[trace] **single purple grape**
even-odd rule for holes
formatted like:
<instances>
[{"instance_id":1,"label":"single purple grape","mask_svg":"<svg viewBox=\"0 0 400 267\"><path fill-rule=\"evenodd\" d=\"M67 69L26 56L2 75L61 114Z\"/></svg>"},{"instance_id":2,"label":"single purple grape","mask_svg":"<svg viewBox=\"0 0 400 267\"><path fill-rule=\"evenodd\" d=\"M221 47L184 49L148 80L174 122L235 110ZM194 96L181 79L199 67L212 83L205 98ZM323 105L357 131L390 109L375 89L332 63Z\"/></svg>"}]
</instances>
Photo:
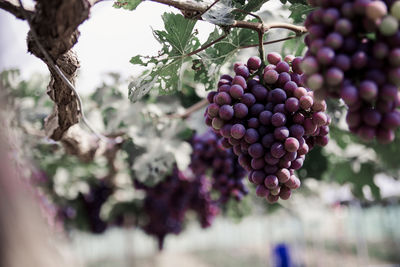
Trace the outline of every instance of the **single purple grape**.
<instances>
[{"instance_id":1,"label":"single purple grape","mask_svg":"<svg viewBox=\"0 0 400 267\"><path fill-rule=\"evenodd\" d=\"M264 74L263 76L265 83L269 84L273 84L277 82L279 77L279 73L277 71L273 70L267 70Z\"/></svg>"},{"instance_id":2,"label":"single purple grape","mask_svg":"<svg viewBox=\"0 0 400 267\"><path fill-rule=\"evenodd\" d=\"M250 128L249 130L248 128L245 134L244 139L248 144L253 144L258 141L259 137L260 137L258 132L257 131L257 130Z\"/></svg>"},{"instance_id":3,"label":"single purple grape","mask_svg":"<svg viewBox=\"0 0 400 267\"><path fill-rule=\"evenodd\" d=\"M223 105L219 110L219 117L224 120L229 120L233 118L234 113L234 109L229 105Z\"/></svg>"},{"instance_id":4,"label":"single purple grape","mask_svg":"<svg viewBox=\"0 0 400 267\"><path fill-rule=\"evenodd\" d=\"M248 108L245 104L241 103L236 103L233 107L235 117L240 119L246 117L249 112Z\"/></svg>"},{"instance_id":5,"label":"single purple grape","mask_svg":"<svg viewBox=\"0 0 400 267\"><path fill-rule=\"evenodd\" d=\"M286 121L286 116L282 113L276 113L272 115L271 120L271 124L276 127L279 127L285 125Z\"/></svg>"},{"instance_id":6,"label":"single purple grape","mask_svg":"<svg viewBox=\"0 0 400 267\"><path fill-rule=\"evenodd\" d=\"M258 70L261 66L262 62L260 58L255 56L253 56L248 59L247 64L248 68L252 70Z\"/></svg>"},{"instance_id":7,"label":"single purple grape","mask_svg":"<svg viewBox=\"0 0 400 267\"><path fill-rule=\"evenodd\" d=\"M244 91L243 87L239 86L241 85L236 84L232 86L231 86L229 90L230 95L235 99L239 99L244 95Z\"/></svg>"},{"instance_id":8,"label":"single purple grape","mask_svg":"<svg viewBox=\"0 0 400 267\"><path fill-rule=\"evenodd\" d=\"M318 62L324 65L328 65L332 63L335 57L335 53L333 49L328 47L324 47L319 50L317 54L317 58Z\"/></svg>"},{"instance_id":9,"label":"single purple grape","mask_svg":"<svg viewBox=\"0 0 400 267\"><path fill-rule=\"evenodd\" d=\"M241 99L240 98L241 103L245 104L248 108L254 105L256 101L256 100L253 94L249 93L245 93Z\"/></svg>"},{"instance_id":10,"label":"single purple grape","mask_svg":"<svg viewBox=\"0 0 400 267\"><path fill-rule=\"evenodd\" d=\"M251 145L250 146L248 150L249 155L254 158L259 158L263 156L264 154L264 150L263 146L259 143L255 143Z\"/></svg>"},{"instance_id":11,"label":"single purple grape","mask_svg":"<svg viewBox=\"0 0 400 267\"><path fill-rule=\"evenodd\" d=\"M299 110L300 104L298 99L294 97L291 97L287 99L285 103L285 108L288 112L292 113L293 112L297 112L295 111Z\"/></svg>"},{"instance_id":12,"label":"single purple grape","mask_svg":"<svg viewBox=\"0 0 400 267\"><path fill-rule=\"evenodd\" d=\"M284 127L281 127L275 128L274 132L274 136L276 140L284 141L285 139L289 137L289 130L288 128L283 126Z\"/></svg>"},{"instance_id":13,"label":"single purple grape","mask_svg":"<svg viewBox=\"0 0 400 267\"><path fill-rule=\"evenodd\" d=\"M265 135L264 135L261 142L265 148L270 148L275 141L275 139L274 134L270 133L269 133Z\"/></svg>"},{"instance_id":14,"label":"single purple grape","mask_svg":"<svg viewBox=\"0 0 400 267\"><path fill-rule=\"evenodd\" d=\"M240 139L245 135L246 131L245 127L243 125L239 124L236 124L231 127L231 136L236 139Z\"/></svg>"}]
</instances>

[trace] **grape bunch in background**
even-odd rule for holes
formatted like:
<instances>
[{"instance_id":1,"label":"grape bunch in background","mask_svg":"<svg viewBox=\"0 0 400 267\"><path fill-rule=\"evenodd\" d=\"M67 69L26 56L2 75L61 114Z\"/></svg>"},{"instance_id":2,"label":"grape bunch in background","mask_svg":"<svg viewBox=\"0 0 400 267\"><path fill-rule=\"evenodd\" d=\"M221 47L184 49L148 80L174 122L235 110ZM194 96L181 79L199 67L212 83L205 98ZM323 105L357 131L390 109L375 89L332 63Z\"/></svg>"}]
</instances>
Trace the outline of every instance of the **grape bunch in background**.
<instances>
[{"instance_id":1,"label":"grape bunch in background","mask_svg":"<svg viewBox=\"0 0 400 267\"><path fill-rule=\"evenodd\" d=\"M159 249L162 249L166 235L171 234L178 234L182 231L186 213L187 211L192 210L196 213L203 228L209 227L220 210L211 199L210 192L210 186L205 176L194 176L193 173L180 171L175 167L171 175L169 175L161 182L154 186L146 186L135 179L135 185L137 189L145 192L143 208L144 213L147 217L145 223L140 226L147 234L155 236L158 241Z\"/></svg>"},{"instance_id":2,"label":"grape bunch in background","mask_svg":"<svg viewBox=\"0 0 400 267\"><path fill-rule=\"evenodd\" d=\"M78 220L82 220L84 224L78 224L78 228L87 227L80 230L85 230L95 234L101 234L107 229L108 223L101 218L100 213L103 205L113 193L113 186L103 178L96 181L96 182L89 184L90 188L88 193L80 193L76 199L66 203L65 205L62 204L58 205L58 210L57 219L64 222L67 225L71 223L73 224L78 223Z\"/></svg>"},{"instance_id":3,"label":"grape bunch in background","mask_svg":"<svg viewBox=\"0 0 400 267\"><path fill-rule=\"evenodd\" d=\"M196 175L201 175L206 174L207 171L211 170L212 187L221 194L218 202L225 203L232 197L239 201L249 192L243 181L247 173L239 164L236 156L231 149L226 149L221 146L220 141L220 136L211 130L210 130L201 135L195 135L192 140L193 153L192 154L190 167Z\"/></svg>"},{"instance_id":4,"label":"grape bunch in background","mask_svg":"<svg viewBox=\"0 0 400 267\"><path fill-rule=\"evenodd\" d=\"M320 1L314 0L308 2L318 8L310 13L306 20L305 25L308 30L308 34L305 39L308 49L301 66L306 75L305 79L308 87L314 90L316 96L321 98L332 97L343 99L348 107L346 119L350 131L356 134L366 141L370 141L376 138L381 143L391 143L395 137L395 131L400 125L400 113L397 109L400 104L398 89L400 85L400 31L399 27L400 11L400 1L363 0L349 1Z\"/></svg>"},{"instance_id":5,"label":"grape bunch in background","mask_svg":"<svg viewBox=\"0 0 400 267\"><path fill-rule=\"evenodd\" d=\"M306 154L316 145L325 146L328 142L328 136L330 119L326 113L326 103L322 101L316 101L312 92L303 87L300 65L301 59L288 56L283 60L278 53L270 53L267 57L269 64L263 69L261 59L257 57L252 57L248 60L247 65L239 63L234 64L235 76L223 75L218 84L218 90L209 93L208 98L209 104L206 111L206 124L210 126L223 137L221 141L222 145L227 148L232 147L234 152L239 158L239 162L246 170L251 171L249 178L250 182L257 185L256 194L261 197L265 197L271 204L279 199L289 199L292 189L297 189L300 185L300 181L294 172L302 167Z\"/></svg>"}]
</instances>

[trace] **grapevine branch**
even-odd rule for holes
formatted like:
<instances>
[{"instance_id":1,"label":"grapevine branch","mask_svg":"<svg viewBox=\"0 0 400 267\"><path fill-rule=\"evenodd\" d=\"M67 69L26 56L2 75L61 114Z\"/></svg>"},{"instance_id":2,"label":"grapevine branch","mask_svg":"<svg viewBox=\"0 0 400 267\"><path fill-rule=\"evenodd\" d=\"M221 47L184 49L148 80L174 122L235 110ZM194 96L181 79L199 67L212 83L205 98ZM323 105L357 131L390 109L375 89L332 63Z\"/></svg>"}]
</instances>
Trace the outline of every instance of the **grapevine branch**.
<instances>
[{"instance_id":1,"label":"grapevine branch","mask_svg":"<svg viewBox=\"0 0 400 267\"><path fill-rule=\"evenodd\" d=\"M25 17L30 17L33 15L33 11L31 10L25 9L25 14L26 14L25 16L21 7L9 1L5 0L0 0L0 8L14 15L16 18L24 20L27 18Z\"/></svg>"},{"instance_id":2,"label":"grapevine branch","mask_svg":"<svg viewBox=\"0 0 400 267\"><path fill-rule=\"evenodd\" d=\"M296 33L303 33L307 31L304 26L299 26L287 23L276 23L264 24L260 22L238 21L234 21L232 25L227 25L227 27L236 28L245 28L254 30L258 32L262 31L264 33L270 30L270 29L279 28L290 30ZM186 15L190 14L193 15L188 17L190 18L200 20L202 18L197 16L200 14L203 14L212 7L199 3L193 2L188 2L176 0L148 0L150 1L159 3L174 7L182 11ZM214 2L212 5L216 3Z\"/></svg>"},{"instance_id":3,"label":"grapevine branch","mask_svg":"<svg viewBox=\"0 0 400 267\"><path fill-rule=\"evenodd\" d=\"M263 45L267 45L280 42L288 40L297 38L302 35L292 35L284 38L280 38L275 40L267 41L263 42ZM251 45L241 46L240 49L250 48L252 47L256 47L260 45L261 44L253 44Z\"/></svg>"},{"instance_id":4,"label":"grapevine branch","mask_svg":"<svg viewBox=\"0 0 400 267\"><path fill-rule=\"evenodd\" d=\"M62 71L53 60L50 56L46 50L39 41L39 37L32 25L31 19L28 14L23 5L22 0L18 0L20 5L22 14L27 21L30 28L31 33L36 44L45 58L47 62L56 72L71 90L73 92L77 99L80 115L84 124L88 127L90 131L91 131L100 139L107 142L107 138L102 135L93 128L84 113L82 99L72 83L68 79Z\"/></svg>"},{"instance_id":5,"label":"grapevine branch","mask_svg":"<svg viewBox=\"0 0 400 267\"><path fill-rule=\"evenodd\" d=\"M260 57L262 58L262 62L264 62L264 45L278 42L295 38L293 37L280 39L269 42L263 42L265 33L272 29L286 29L292 31L296 33L296 37L303 34L307 32L306 27L285 23L271 23L265 24L259 16L249 13L239 9L235 9L234 11L242 12L255 17L259 20L259 22L241 21L235 21L230 25L224 26L226 34L212 42L190 53L185 56L190 56L198 53L218 42L227 36L231 28L243 28L253 30L258 33L259 43L256 45L244 46L239 48L245 48L258 46L259 48ZM178 9L189 19L202 20L202 15L208 11L216 4L220 1L218 0L214 1L211 5L207 6L203 4L194 2L187 2L176 0L149 0L151 1L167 5L174 7Z\"/></svg>"},{"instance_id":6,"label":"grapevine branch","mask_svg":"<svg viewBox=\"0 0 400 267\"><path fill-rule=\"evenodd\" d=\"M185 55L184 57L188 57L196 54L210 47L216 43L220 41L226 37L227 37L228 33L226 32L218 38L213 41L209 43L204 45L198 49L191 52Z\"/></svg>"},{"instance_id":7,"label":"grapevine branch","mask_svg":"<svg viewBox=\"0 0 400 267\"><path fill-rule=\"evenodd\" d=\"M190 115L208 105L208 100L206 99L204 99L198 102L186 109L184 113L180 114L173 114L167 117L170 117L168 118L183 119L187 119Z\"/></svg>"}]
</instances>

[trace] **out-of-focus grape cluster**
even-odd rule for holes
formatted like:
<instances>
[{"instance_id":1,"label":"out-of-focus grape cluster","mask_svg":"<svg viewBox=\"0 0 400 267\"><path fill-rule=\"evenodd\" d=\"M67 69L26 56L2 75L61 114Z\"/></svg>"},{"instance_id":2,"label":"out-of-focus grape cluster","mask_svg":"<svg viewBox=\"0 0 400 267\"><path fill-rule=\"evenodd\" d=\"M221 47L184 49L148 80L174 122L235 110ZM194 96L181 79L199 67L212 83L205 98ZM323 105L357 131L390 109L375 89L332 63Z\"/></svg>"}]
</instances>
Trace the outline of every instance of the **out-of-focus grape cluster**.
<instances>
[{"instance_id":1,"label":"out-of-focus grape cluster","mask_svg":"<svg viewBox=\"0 0 400 267\"><path fill-rule=\"evenodd\" d=\"M342 99L348 107L348 111L346 119L350 131L356 134L366 141L372 141L375 137L382 144L393 142L395 135L395 131L400 125L400 113L398 109L400 102L400 97L398 91L400 84L400 31L399 27L400 11L400 2L389 0L385 1L359 0L354 1L334 0L312 0L308 2L317 9L310 13L305 22L308 33L305 39L308 50L301 64L301 68L305 73L305 80L308 87L314 90L316 97L321 98L333 97Z\"/></svg>"},{"instance_id":2,"label":"out-of-focus grape cluster","mask_svg":"<svg viewBox=\"0 0 400 267\"><path fill-rule=\"evenodd\" d=\"M261 59L257 57L250 57L246 65L237 62L234 66L235 76L223 75L218 84L218 90L209 93L208 97L209 105L206 111L206 123L222 136L221 145L226 148L233 148L233 152L238 156L239 162L246 170L250 171L249 181L257 185L256 194L261 197L265 197L271 204L279 199L289 199L292 189L297 189L300 185L300 181L294 172L302 167L306 154L316 145L326 146L328 139L330 117L325 113L326 107L325 101L316 101L313 92L303 87L302 76L300 65L302 59L288 56L283 60L278 53L269 53L267 58L270 64L263 68Z\"/></svg>"},{"instance_id":3,"label":"out-of-focus grape cluster","mask_svg":"<svg viewBox=\"0 0 400 267\"><path fill-rule=\"evenodd\" d=\"M190 167L196 175L205 175L209 170L212 181L212 187L221 194L219 200L221 203L225 203L232 197L239 201L249 192L243 181L247 173L239 164L236 156L231 149L227 149L222 146L220 138L214 131L210 130L201 135L195 135L192 140L193 154L192 152Z\"/></svg>"},{"instance_id":4,"label":"out-of-focus grape cluster","mask_svg":"<svg viewBox=\"0 0 400 267\"><path fill-rule=\"evenodd\" d=\"M143 211L145 216L147 216L147 222L142 227L145 232L157 238L160 251L163 247L165 236L169 234L179 234L182 230L185 217L187 211L191 210L196 213L203 228L210 227L219 210L218 206L211 200L210 189L211 185L206 177L202 175L194 175L190 171L182 172L175 167L172 174L166 177L163 181L152 187L144 185L137 181L135 183L136 189L144 191L146 195L144 200Z\"/></svg>"},{"instance_id":5,"label":"out-of-focus grape cluster","mask_svg":"<svg viewBox=\"0 0 400 267\"><path fill-rule=\"evenodd\" d=\"M64 222L67 225L72 222L73 224L78 226L82 225L86 228L78 227L78 229L85 230L94 234L100 234L106 231L108 227L108 223L102 219L100 215L102 206L112 194L114 190L112 185L107 181L103 179L100 179L95 182L89 184L90 188L88 193L79 193L78 197L69 203L67 202L65 205L60 203L57 207L58 210L57 215L57 219ZM84 220L84 224L76 224L76 219Z\"/></svg>"}]
</instances>

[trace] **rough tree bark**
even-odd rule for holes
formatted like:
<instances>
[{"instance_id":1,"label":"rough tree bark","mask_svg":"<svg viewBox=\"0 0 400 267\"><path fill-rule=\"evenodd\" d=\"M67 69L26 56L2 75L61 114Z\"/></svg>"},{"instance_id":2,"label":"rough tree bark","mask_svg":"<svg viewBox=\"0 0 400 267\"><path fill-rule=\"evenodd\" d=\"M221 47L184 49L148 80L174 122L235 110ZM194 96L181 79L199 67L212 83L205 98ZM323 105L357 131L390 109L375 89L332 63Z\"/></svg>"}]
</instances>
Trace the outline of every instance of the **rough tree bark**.
<instances>
[{"instance_id":1,"label":"rough tree bark","mask_svg":"<svg viewBox=\"0 0 400 267\"><path fill-rule=\"evenodd\" d=\"M71 0L67 1L59 0L38 0L35 7L35 11L31 16L32 25L37 33L40 42L53 60L58 65L73 85L75 82L79 62L77 56L71 49L78 39L79 35L78 26L89 17L89 12L91 5L88 0ZM80 114L78 107L77 97L55 71L48 63L33 38L30 31L27 39L28 47L28 51L44 61L48 66L51 76L51 80L47 89L47 93L55 104L53 111L45 120L45 129L46 135L56 141L61 140L65 132L73 125L79 122Z\"/></svg>"}]
</instances>

